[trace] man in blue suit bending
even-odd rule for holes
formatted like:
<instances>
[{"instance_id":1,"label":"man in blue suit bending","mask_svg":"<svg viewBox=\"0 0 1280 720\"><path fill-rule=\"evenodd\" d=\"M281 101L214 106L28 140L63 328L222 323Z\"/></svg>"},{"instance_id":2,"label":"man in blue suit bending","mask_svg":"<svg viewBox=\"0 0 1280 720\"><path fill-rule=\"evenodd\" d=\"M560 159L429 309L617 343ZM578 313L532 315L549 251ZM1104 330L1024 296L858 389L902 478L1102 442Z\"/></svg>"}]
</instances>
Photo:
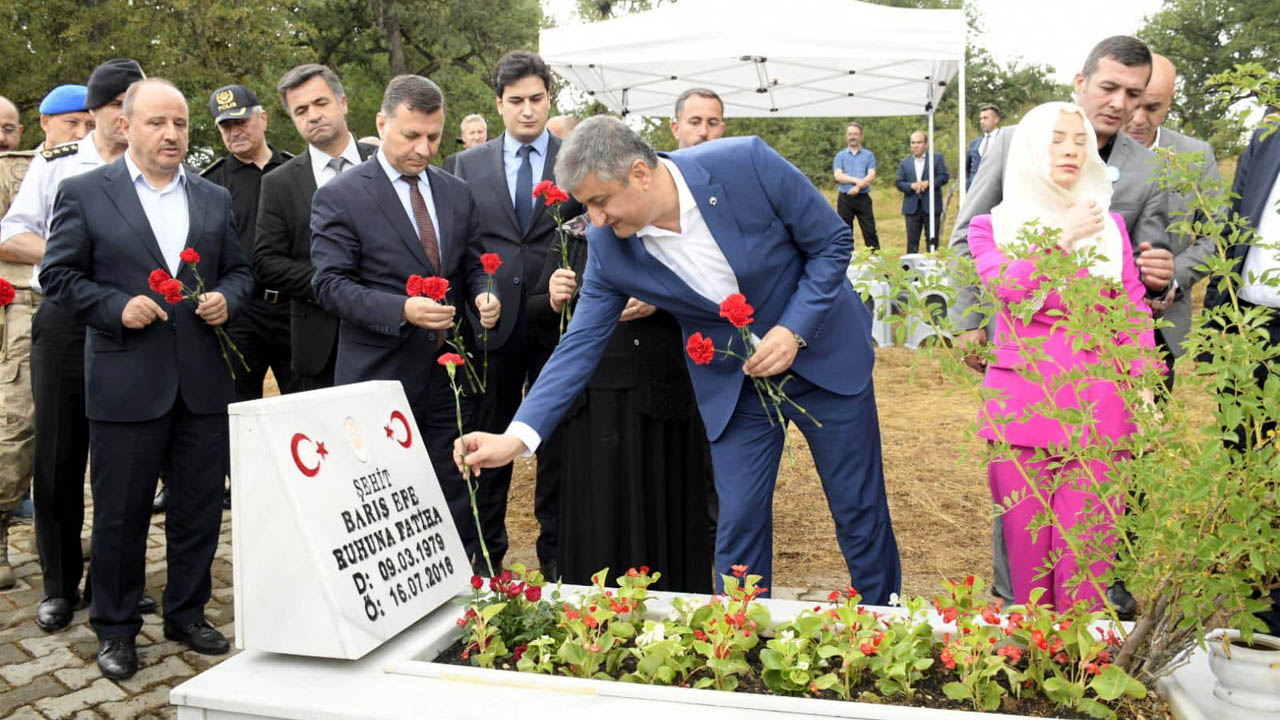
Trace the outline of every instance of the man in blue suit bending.
<instances>
[{"instance_id":1,"label":"man in blue suit bending","mask_svg":"<svg viewBox=\"0 0 1280 720\"><path fill-rule=\"evenodd\" d=\"M718 314L721 300L740 291L755 308L754 332L760 340L749 363L719 354L709 365L688 365L712 450L720 509L715 562L719 574L743 563L772 583L772 500L784 430L766 415L750 378L792 376L785 386L789 396L822 424L786 407L782 413L806 435L836 524L837 537L854 585L869 603L885 603L900 587L900 565L885 495L879 431L871 376L874 359L869 336L870 316L844 277L852 250L851 231L807 178L757 137L727 139L660 156L620 120L601 116L584 121L566 140L556 162L556 176L587 208L594 226L588 234L590 252L577 309L567 331L504 434L469 433L455 452L455 461L477 468L501 466L533 451L550 434L590 376L630 296L674 313L686 337L699 332L724 349L738 332Z\"/></svg>"}]
</instances>

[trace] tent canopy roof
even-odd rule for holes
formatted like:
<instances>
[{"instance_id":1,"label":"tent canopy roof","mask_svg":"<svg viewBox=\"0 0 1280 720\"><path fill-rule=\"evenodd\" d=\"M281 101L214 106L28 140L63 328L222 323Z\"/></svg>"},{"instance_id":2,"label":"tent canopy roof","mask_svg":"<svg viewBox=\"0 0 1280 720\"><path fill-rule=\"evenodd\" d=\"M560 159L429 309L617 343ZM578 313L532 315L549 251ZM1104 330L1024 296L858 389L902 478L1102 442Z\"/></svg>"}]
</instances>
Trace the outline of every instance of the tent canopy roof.
<instances>
[{"instance_id":1,"label":"tent canopy roof","mask_svg":"<svg viewBox=\"0 0 1280 720\"><path fill-rule=\"evenodd\" d=\"M679 94L692 87L709 87L724 99L726 117L862 116L924 114L955 75L964 56L965 26L963 11L897 8L850 0L686 0L649 11L592 24L542 30L539 54L561 75L615 112L668 117Z\"/></svg>"}]
</instances>

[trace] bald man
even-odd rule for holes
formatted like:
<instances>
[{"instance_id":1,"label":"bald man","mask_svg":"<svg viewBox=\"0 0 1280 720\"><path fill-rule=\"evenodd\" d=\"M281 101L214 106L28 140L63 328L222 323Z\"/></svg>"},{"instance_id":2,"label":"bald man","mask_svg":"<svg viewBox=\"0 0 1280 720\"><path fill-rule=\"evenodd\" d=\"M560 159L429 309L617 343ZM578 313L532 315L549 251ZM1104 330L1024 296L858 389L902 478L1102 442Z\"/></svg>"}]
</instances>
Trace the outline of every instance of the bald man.
<instances>
[{"instance_id":1,"label":"bald man","mask_svg":"<svg viewBox=\"0 0 1280 720\"><path fill-rule=\"evenodd\" d=\"M549 119L547 123L547 129L550 133L563 140L578 125L580 121L576 116L570 115L558 115Z\"/></svg>"},{"instance_id":2,"label":"bald man","mask_svg":"<svg viewBox=\"0 0 1280 720\"><path fill-rule=\"evenodd\" d=\"M1222 181L1213 148L1207 143L1162 126L1169 112L1175 89L1176 68L1167 57L1152 53L1152 74L1137 109L1125 128L1126 132L1147 148L1169 148L1179 154L1194 153L1200 169L1200 182L1202 186ZM1170 322L1171 326L1156 330L1156 338L1169 361L1184 353L1183 343L1189 331L1192 311L1191 302L1191 289L1207 272L1198 267L1216 251L1216 240L1211 237L1195 237L1182 233L1170 233L1169 240L1175 263L1174 289L1171 301L1152 301L1153 312ZM1168 198L1169 221L1174 222L1183 219L1191 199L1171 193ZM1171 390L1174 378L1172 362L1166 380Z\"/></svg>"},{"instance_id":3,"label":"bald man","mask_svg":"<svg viewBox=\"0 0 1280 720\"><path fill-rule=\"evenodd\" d=\"M6 98L0 95L0 152L6 152L18 149L24 128L20 121L20 115L16 106Z\"/></svg>"}]
</instances>

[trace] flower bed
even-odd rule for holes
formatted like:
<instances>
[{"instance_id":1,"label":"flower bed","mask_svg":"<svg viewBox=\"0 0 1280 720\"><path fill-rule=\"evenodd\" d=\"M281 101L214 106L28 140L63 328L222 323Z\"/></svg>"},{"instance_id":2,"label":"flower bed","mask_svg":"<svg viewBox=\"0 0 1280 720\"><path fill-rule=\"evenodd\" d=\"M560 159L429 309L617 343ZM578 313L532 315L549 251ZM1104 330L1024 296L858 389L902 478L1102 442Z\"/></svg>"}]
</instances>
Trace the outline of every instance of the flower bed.
<instances>
[{"instance_id":1,"label":"flower bed","mask_svg":"<svg viewBox=\"0 0 1280 720\"><path fill-rule=\"evenodd\" d=\"M615 589L605 587L603 570L592 587L546 589L539 574L518 568L486 582L474 577L474 592L452 632L436 638L420 659L433 661L435 671L414 674L485 673L474 669L444 670L439 662L560 677L542 679L576 687L584 683L598 693L655 697L653 685L666 686L660 696L682 692L682 702L782 708L801 704L807 712L850 716L866 703L913 705L942 711L983 710L1042 717L1172 717L1168 707L1110 661L1119 639L1098 623L1100 613L1057 613L1033 603L1001 611L996 604L978 602L983 583L973 578L946 586L930 608L923 598L908 599L898 608L865 608L853 587L831 593L828 603L815 605L762 599L757 577L738 567L720 596L657 595L647 589L659 576L643 568L622 574ZM676 688L715 689L764 694L760 696L705 694ZM605 689L596 680L622 681Z\"/></svg>"}]
</instances>

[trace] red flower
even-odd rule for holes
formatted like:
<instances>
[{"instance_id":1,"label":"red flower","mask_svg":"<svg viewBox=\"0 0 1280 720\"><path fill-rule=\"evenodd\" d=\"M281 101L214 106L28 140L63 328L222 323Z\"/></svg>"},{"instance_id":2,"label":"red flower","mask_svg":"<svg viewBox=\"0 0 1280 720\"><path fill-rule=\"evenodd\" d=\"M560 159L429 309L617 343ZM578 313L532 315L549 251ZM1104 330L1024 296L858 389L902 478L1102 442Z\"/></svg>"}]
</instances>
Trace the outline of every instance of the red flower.
<instances>
[{"instance_id":1,"label":"red flower","mask_svg":"<svg viewBox=\"0 0 1280 720\"><path fill-rule=\"evenodd\" d=\"M860 646L860 650L863 655L868 656L876 654L878 648L874 645L868 642L863 642Z\"/></svg>"},{"instance_id":2,"label":"red flower","mask_svg":"<svg viewBox=\"0 0 1280 720\"><path fill-rule=\"evenodd\" d=\"M463 357L456 353L445 353L438 357L437 360L438 364L445 366L460 366L465 364ZM496 578L491 579L491 585L495 584Z\"/></svg>"},{"instance_id":3,"label":"red flower","mask_svg":"<svg viewBox=\"0 0 1280 720\"><path fill-rule=\"evenodd\" d=\"M1000 625L1000 618L990 606L988 606L983 608L981 614L984 621L991 625Z\"/></svg>"},{"instance_id":4,"label":"red flower","mask_svg":"<svg viewBox=\"0 0 1280 720\"><path fill-rule=\"evenodd\" d=\"M975 576L971 574L968 574L964 582L964 586L972 587L975 581Z\"/></svg>"},{"instance_id":5,"label":"red flower","mask_svg":"<svg viewBox=\"0 0 1280 720\"><path fill-rule=\"evenodd\" d=\"M525 594L525 599L529 602L538 602L541 597L541 588L538 586L531 586L526 587Z\"/></svg>"},{"instance_id":6,"label":"red flower","mask_svg":"<svg viewBox=\"0 0 1280 720\"><path fill-rule=\"evenodd\" d=\"M732 565L731 568L732 574L736 577L740 577L744 576L747 570L748 566L741 564L736 565Z\"/></svg>"},{"instance_id":7,"label":"red flower","mask_svg":"<svg viewBox=\"0 0 1280 720\"><path fill-rule=\"evenodd\" d=\"M646 565L641 565L639 570L642 575L648 575L651 569Z\"/></svg>"},{"instance_id":8,"label":"red flower","mask_svg":"<svg viewBox=\"0 0 1280 720\"><path fill-rule=\"evenodd\" d=\"M419 274L411 274L406 282L406 294L411 297L416 297L423 294L423 289L422 285L424 279Z\"/></svg>"},{"instance_id":9,"label":"red flower","mask_svg":"<svg viewBox=\"0 0 1280 720\"><path fill-rule=\"evenodd\" d=\"M502 264L500 257L497 253L485 253L481 255L481 262L486 273L491 275L495 273Z\"/></svg>"},{"instance_id":10,"label":"red flower","mask_svg":"<svg viewBox=\"0 0 1280 720\"><path fill-rule=\"evenodd\" d=\"M942 610L942 618L945 623L953 623L957 618L959 613L957 609L953 607L947 607Z\"/></svg>"},{"instance_id":11,"label":"red flower","mask_svg":"<svg viewBox=\"0 0 1280 720\"><path fill-rule=\"evenodd\" d=\"M158 293L162 292L160 288L161 283L172 278L168 271L163 269L156 269L149 274L148 283L152 291Z\"/></svg>"},{"instance_id":12,"label":"red flower","mask_svg":"<svg viewBox=\"0 0 1280 720\"><path fill-rule=\"evenodd\" d=\"M1054 661L1060 664L1065 664L1069 661L1069 657L1063 652L1057 652L1053 657Z\"/></svg>"},{"instance_id":13,"label":"red flower","mask_svg":"<svg viewBox=\"0 0 1280 720\"><path fill-rule=\"evenodd\" d=\"M516 646L513 651L513 660L517 662L519 661L528 648L527 644L521 644L523 645Z\"/></svg>"},{"instance_id":14,"label":"red flower","mask_svg":"<svg viewBox=\"0 0 1280 720\"><path fill-rule=\"evenodd\" d=\"M697 365L707 365L714 359L715 351L713 339L704 336L699 332L691 335L688 339L686 346L686 350L693 362Z\"/></svg>"},{"instance_id":15,"label":"red flower","mask_svg":"<svg viewBox=\"0 0 1280 720\"><path fill-rule=\"evenodd\" d=\"M1099 651L1097 656L1099 661L1103 663L1109 663L1113 660L1110 652L1104 649Z\"/></svg>"},{"instance_id":16,"label":"red flower","mask_svg":"<svg viewBox=\"0 0 1280 720\"><path fill-rule=\"evenodd\" d=\"M159 284L159 292L164 296L164 300L170 304L177 304L182 302L184 298L182 290L183 290L181 280L171 279L163 281Z\"/></svg>"},{"instance_id":17,"label":"red flower","mask_svg":"<svg viewBox=\"0 0 1280 720\"><path fill-rule=\"evenodd\" d=\"M720 305L720 316L726 319L736 328L741 328L753 322L752 316L754 309L746 300L745 296L740 293L734 293L726 298Z\"/></svg>"},{"instance_id":18,"label":"red flower","mask_svg":"<svg viewBox=\"0 0 1280 720\"><path fill-rule=\"evenodd\" d=\"M16 296L16 292L14 287L11 282L3 278L0 278L0 307L6 307L12 303Z\"/></svg>"},{"instance_id":19,"label":"red flower","mask_svg":"<svg viewBox=\"0 0 1280 720\"><path fill-rule=\"evenodd\" d=\"M598 625L598 620L593 616L589 615L585 617L584 621L587 626L591 628L596 628Z\"/></svg>"},{"instance_id":20,"label":"red flower","mask_svg":"<svg viewBox=\"0 0 1280 720\"><path fill-rule=\"evenodd\" d=\"M553 180L542 180L533 189L532 195L535 199L547 192L550 188L555 186Z\"/></svg>"},{"instance_id":21,"label":"red flower","mask_svg":"<svg viewBox=\"0 0 1280 720\"><path fill-rule=\"evenodd\" d=\"M577 611L572 609L566 608L565 612L565 616L566 620L574 620L578 619L579 615Z\"/></svg>"},{"instance_id":22,"label":"red flower","mask_svg":"<svg viewBox=\"0 0 1280 720\"><path fill-rule=\"evenodd\" d=\"M956 666L956 663L949 649L944 647L940 654L940 658L947 669L954 670Z\"/></svg>"},{"instance_id":23,"label":"red flower","mask_svg":"<svg viewBox=\"0 0 1280 720\"><path fill-rule=\"evenodd\" d=\"M551 206L560 204L569 201L570 197L567 193L558 187L553 186L545 193L544 201L546 206Z\"/></svg>"},{"instance_id":24,"label":"red flower","mask_svg":"<svg viewBox=\"0 0 1280 720\"><path fill-rule=\"evenodd\" d=\"M180 254L180 258L182 262L194 264L200 262L200 257L197 251L189 247L182 250Z\"/></svg>"},{"instance_id":25,"label":"red flower","mask_svg":"<svg viewBox=\"0 0 1280 720\"><path fill-rule=\"evenodd\" d=\"M422 279L422 294L427 297L438 302L444 300L449 288L449 280L436 276L432 276Z\"/></svg>"},{"instance_id":26,"label":"red flower","mask_svg":"<svg viewBox=\"0 0 1280 720\"><path fill-rule=\"evenodd\" d=\"M471 579L471 586L476 590L482 589L484 583L482 578L478 574L474 574Z\"/></svg>"},{"instance_id":27,"label":"red flower","mask_svg":"<svg viewBox=\"0 0 1280 720\"><path fill-rule=\"evenodd\" d=\"M1038 629L1034 629L1031 634L1031 642L1043 651L1048 651L1048 643L1045 638L1043 632Z\"/></svg>"},{"instance_id":28,"label":"red flower","mask_svg":"<svg viewBox=\"0 0 1280 720\"><path fill-rule=\"evenodd\" d=\"M834 590L829 593L828 600L834 603L839 601L841 596L839 591Z\"/></svg>"}]
</instances>

